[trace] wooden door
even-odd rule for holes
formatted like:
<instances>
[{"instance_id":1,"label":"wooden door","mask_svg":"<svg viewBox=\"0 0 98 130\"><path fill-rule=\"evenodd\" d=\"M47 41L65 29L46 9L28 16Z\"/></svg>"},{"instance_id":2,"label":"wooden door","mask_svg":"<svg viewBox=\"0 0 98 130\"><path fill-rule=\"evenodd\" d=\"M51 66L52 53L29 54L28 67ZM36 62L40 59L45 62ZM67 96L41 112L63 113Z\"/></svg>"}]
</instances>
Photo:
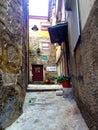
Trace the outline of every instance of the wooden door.
<instances>
[{"instance_id":1,"label":"wooden door","mask_svg":"<svg viewBox=\"0 0 98 130\"><path fill-rule=\"evenodd\" d=\"M35 81L43 81L43 65L32 65L32 80Z\"/></svg>"}]
</instances>

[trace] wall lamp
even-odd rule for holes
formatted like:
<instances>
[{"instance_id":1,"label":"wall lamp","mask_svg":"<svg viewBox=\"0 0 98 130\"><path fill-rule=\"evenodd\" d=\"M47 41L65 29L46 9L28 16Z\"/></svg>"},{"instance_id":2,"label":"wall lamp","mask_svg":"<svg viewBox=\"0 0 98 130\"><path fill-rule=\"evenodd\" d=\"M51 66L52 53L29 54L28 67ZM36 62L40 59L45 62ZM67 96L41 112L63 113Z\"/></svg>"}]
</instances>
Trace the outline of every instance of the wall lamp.
<instances>
[{"instance_id":1,"label":"wall lamp","mask_svg":"<svg viewBox=\"0 0 98 130\"><path fill-rule=\"evenodd\" d=\"M34 31L38 31L38 29L37 25L34 25L31 29Z\"/></svg>"}]
</instances>

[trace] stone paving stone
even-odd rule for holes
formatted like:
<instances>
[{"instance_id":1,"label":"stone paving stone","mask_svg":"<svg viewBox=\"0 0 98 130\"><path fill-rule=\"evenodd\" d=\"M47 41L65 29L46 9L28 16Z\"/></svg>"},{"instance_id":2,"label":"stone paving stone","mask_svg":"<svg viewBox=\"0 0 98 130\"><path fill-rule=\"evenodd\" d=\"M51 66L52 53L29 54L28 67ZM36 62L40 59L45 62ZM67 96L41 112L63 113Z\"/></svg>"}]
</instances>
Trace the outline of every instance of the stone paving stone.
<instances>
[{"instance_id":1,"label":"stone paving stone","mask_svg":"<svg viewBox=\"0 0 98 130\"><path fill-rule=\"evenodd\" d=\"M23 108L23 113L12 125L5 129L8 130L89 130L83 118L82 117L80 112L78 108L74 99L74 98L71 97L73 96L69 96L67 91L67 96L56 96L56 91L48 91L43 92L27 92Z\"/></svg>"},{"instance_id":2,"label":"stone paving stone","mask_svg":"<svg viewBox=\"0 0 98 130\"><path fill-rule=\"evenodd\" d=\"M49 85L43 84L45 85L37 84L29 84L27 88L27 91L36 91L40 90L38 91L45 90L58 90L62 89L62 85L54 84L56 85L52 84L54 85L50 84Z\"/></svg>"}]
</instances>

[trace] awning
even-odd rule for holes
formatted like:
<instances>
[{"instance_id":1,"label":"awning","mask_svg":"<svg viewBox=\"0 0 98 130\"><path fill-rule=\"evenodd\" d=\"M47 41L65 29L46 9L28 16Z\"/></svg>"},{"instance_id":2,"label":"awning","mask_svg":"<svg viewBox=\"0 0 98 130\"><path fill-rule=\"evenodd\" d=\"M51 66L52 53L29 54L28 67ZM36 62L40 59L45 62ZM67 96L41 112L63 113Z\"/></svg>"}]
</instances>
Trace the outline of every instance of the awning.
<instances>
[{"instance_id":1,"label":"awning","mask_svg":"<svg viewBox=\"0 0 98 130\"><path fill-rule=\"evenodd\" d=\"M50 37L51 43L58 43L60 46L62 42L68 42L68 23L61 23L63 24L58 24L54 26L49 27L48 30Z\"/></svg>"}]
</instances>

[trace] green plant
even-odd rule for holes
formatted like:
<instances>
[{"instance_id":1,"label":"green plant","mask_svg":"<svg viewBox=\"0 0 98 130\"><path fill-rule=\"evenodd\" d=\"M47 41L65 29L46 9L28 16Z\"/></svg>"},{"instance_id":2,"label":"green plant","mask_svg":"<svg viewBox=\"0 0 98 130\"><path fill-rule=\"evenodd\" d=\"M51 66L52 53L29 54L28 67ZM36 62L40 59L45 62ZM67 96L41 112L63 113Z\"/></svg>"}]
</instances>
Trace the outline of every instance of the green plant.
<instances>
[{"instance_id":1,"label":"green plant","mask_svg":"<svg viewBox=\"0 0 98 130\"><path fill-rule=\"evenodd\" d=\"M39 47L36 49L37 53L40 53L40 48Z\"/></svg>"},{"instance_id":2,"label":"green plant","mask_svg":"<svg viewBox=\"0 0 98 130\"><path fill-rule=\"evenodd\" d=\"M62 81L68 80L69 82L70 78L70 77L62 75L54 78L57 80L57 83L62 83Z\"/></svg>"},{"instance_id":3,"label":"green plant","mask_svg":"<svg viewBox=\"0 0 98 130\"><path fill-rule=\"evenodd\" d=\"M29 46L29 52L32 52L33 48L32 46Z\"/></svg>"}]
</instances>

